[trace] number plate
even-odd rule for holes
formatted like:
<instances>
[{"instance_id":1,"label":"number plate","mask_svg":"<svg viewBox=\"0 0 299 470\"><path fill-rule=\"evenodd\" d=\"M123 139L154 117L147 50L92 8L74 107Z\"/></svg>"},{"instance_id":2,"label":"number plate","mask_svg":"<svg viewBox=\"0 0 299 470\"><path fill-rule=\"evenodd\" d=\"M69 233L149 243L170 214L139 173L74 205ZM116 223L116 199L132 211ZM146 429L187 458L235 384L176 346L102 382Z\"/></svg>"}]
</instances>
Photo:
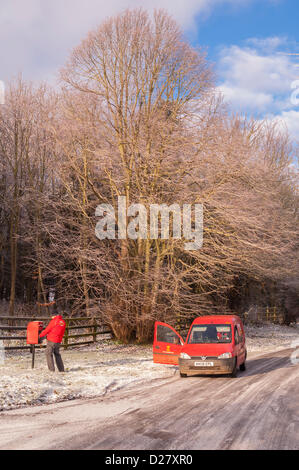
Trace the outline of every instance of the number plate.
<instances>
[{"instance_id":1,"label":"number plate","mask_svg":"<svg viewBox=\"0 0 299 470\"><path fill-rule=\"evenodd\" d=\"M213 367L214 365L214 363L212 362L195 362L194 365L196 367Z\"/></svg>"}]
</instances>

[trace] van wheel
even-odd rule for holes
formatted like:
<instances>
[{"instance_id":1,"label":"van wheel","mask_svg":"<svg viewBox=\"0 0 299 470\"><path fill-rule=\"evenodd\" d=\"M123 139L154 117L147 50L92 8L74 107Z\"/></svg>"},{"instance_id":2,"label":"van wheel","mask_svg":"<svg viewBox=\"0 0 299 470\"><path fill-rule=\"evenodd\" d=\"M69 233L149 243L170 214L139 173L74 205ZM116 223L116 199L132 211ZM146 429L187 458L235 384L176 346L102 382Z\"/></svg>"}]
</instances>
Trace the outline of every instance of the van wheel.
<instances>
[{"instance_id":1,"label":"van wheel","mask_svg":"<svg viewBox=\"0 0 299 470\"><path fill-rule=\"evenodd\" d=\"M187 374L181 373L180 371L180 377L183 378L187 377Z\"/></svg>"},{"instance_id":2,"label":"van wheel","mask_svg":"<svg viewBox=\"0 0 299 470\"><path fill-rule=\"evenodd\" d=\"M234 366L232 372L231 371L230 377L235 378L237 375L237 358L234 363Z\"/></svg>"},{"instance_id":3,"label":"van wheel","mask_svg":"<svg viewBox=\"0 0 299 470\"><path fill-rule=\"evenodd\" d=\"M240 371L245 371L246 369L246 363L244 360L244 363L240 365Z\"/></svg>"}]
</instances>

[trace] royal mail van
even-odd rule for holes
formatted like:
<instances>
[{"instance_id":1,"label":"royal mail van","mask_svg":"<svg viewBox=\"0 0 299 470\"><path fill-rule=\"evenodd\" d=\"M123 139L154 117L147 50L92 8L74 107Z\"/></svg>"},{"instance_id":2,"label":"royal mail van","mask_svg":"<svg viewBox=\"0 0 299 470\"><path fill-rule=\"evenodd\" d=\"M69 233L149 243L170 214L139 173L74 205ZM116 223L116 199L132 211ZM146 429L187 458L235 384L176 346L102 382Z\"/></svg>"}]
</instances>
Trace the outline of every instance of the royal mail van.
<instances>
[{"instance_id":1,"label":"royal mail van","mask_svg":"<svg viewBox=\"0 0 299 470\"><path fill-rule=\"evenodd\" d=\"M212 315L210 316L202 316L195 319L190 327L185 343L175 329L166 323L160 322L155 323L153 350L153 362L163 364L178 364L181 377L185 377L189 375L212 374L228 374L235 378L238 368L243 372L246 367L246 361L247 353L245 339L244 327L240 318L235 315Z\"/></svg>"}]
</instances>

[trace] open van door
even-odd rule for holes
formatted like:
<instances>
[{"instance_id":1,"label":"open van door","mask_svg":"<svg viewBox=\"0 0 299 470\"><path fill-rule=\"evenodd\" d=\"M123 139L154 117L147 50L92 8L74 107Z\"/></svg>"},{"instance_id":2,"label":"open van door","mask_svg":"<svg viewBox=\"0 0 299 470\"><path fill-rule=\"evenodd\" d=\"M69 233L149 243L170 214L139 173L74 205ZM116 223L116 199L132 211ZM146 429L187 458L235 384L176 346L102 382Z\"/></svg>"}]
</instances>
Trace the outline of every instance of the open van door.
<instances>
[{"instance_id":1,"label":"open van door","mask_svg":"<svg viewBox=\"0 0 299 470\"><path fill-rule=\"evenodd\" d=\"M169 325L165 323L161 322L155 322L154 338L153 349L153 362L163 364L171 364L178 365L178 358L183 346L184 342L181 336Z\"/></svg>"}]
</instances>

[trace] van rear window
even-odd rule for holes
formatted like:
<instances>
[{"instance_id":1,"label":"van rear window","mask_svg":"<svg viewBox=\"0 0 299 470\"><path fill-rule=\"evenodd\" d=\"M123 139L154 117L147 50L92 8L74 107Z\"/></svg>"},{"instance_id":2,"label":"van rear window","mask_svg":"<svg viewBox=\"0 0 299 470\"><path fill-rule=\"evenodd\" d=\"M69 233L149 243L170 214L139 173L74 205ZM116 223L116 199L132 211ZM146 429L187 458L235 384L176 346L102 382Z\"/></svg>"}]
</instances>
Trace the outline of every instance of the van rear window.
<instances>
[{"instance_id":1,"label":"van rear window","mask_svg":"<svg viewBox=\"0 0 299 470\"><path fill-rule=\"evenodd\" d=\"M231 326L226 324L227 325L219 324L212 324L204 325L193 325L188 341L189 344L215 343L230 343L232 340Z\"/></svg>"}]
</instances>

